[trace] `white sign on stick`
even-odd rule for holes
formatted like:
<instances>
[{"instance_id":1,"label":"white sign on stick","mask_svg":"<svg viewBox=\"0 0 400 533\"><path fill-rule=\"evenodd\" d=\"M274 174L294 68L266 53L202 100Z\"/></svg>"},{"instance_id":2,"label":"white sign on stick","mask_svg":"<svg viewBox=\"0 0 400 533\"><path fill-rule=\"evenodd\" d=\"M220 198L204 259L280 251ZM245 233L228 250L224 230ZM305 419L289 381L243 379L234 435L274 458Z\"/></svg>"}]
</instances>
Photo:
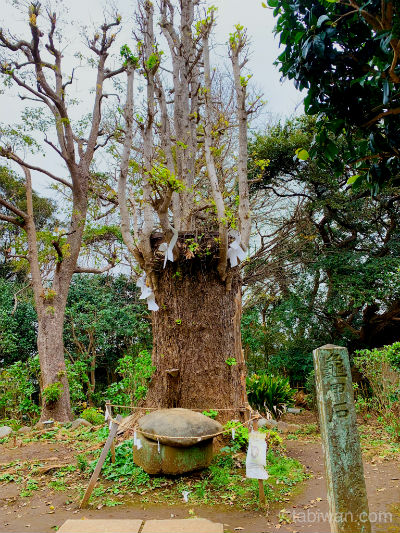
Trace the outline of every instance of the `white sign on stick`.
<instances>
[{"instance_id":1,"label":"white sign on stick","mask_svg":"<svg viewBox=\"0 0 400 533\"><path fill-rule=\"evenodd\" d=\"M256 479L268 479L268 474L265 469L266 465L266 457L267 445L265 439L265 435L259 432L252 431L249 435L249 442L246 460L246 477Z\"/></svg>"}]
</instances>

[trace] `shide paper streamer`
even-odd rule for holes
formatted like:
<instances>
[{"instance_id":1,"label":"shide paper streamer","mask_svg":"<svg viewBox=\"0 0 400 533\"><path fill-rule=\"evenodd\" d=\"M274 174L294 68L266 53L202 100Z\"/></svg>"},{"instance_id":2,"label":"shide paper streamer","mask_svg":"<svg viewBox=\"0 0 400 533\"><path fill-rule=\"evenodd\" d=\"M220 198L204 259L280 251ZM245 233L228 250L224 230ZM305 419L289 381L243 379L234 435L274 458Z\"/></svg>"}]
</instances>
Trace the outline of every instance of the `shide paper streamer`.
<instances>
[{"instance_id":1,"label":"shide paper streamer","mask_svg":"<svg viewBox=\"0 0 400 533\"><path fill-rule=\"evenodd\" d=\"M246 258L246 251L241 246L241 235L239 231L231 230L230 235L235 239L230 245L227 254L232 268L236 266ZM139 279L136 284L141 291L140 299L146 299L147 303L148 309L152 311L158 311L159 307L155 300L155 296L152 289L146 283L146 274L144 273ZM159 251L164 253L164 261L163 268L165 268L168 261L174 262L173 251L178 239L179 233L177 230L171 227L173 235L169 243L163 242L159 247Z\"/></svg>"},{"instance_id":2,"label":"shide paper streamer","mask_svg":"<svg viewBox=\"0 0 400 533\"><path fill-rule=\"evenodd\" d=\"M142 448L141 440L137 437L137 435L136 431L134 431L133 442L133 444L138 450Z\"/></svg>"},{"instance_id":3,"label":"shide paper streamer","mask_svg":"<svg viewBox=\"0 0 400 533\"><path fill-rule=\"evenodd\" d=\"M186 504L188 501L188 497L191 492L192 491L182 491L183 499L183 500Z\"/></svg>"},{"instance_id":4,"label":"shide paper streamer","mask_svg":"<svg viewBox=\"0 0 400 533\"><path fill-rule=\"evenodd\" d=\"M111 430L112 424L112 420L109 412L107 408L106 407L105 414L105 421L110 420L109 425L109 430Z\"/></svg>"},{"instance_id":5,"label":"shide paper streamer","mask_svg":"<svg viewBox=\"0 0 400 533\"><path fill-rule=\"evenodd\" d=\"M158 311L159 307L155 300L155 296L153 290L146 283L146 274L144 273L139 279L136 283L137 287L141 289L140 299L146 299L147 303L148 309L152 311ZM173 249L178 239L178 231L172 228L173 236L169 244L165 242L159 246L159 250L164 253L164 269L168 260L172 262L174 261L173 254Z\"/></svg>"},{"instance_id":6,"label":"shide paper streamer","mask_svg":"<svg viewBox=\"0 0 400 533\"><path fill-rule=\"evenodd\" d=\"M241 246L241 236L240 232L235 230L231 230L230 235L235 239L230 245L227 254L229 260L232 268L235 267L242 261L246 258L246 251L243 250Z\"/></svg>"},{"instance_id":7,"label":"shide paper streamer","mask_svg":"<svg viewBox=\"0 0 400 533\"><path fill-rule=\"evenodd\" d=\"M158 311L159 307L155 301L155 296L152 290L146 283L146 274L144 273L139 279L136 283L137 287L141 289L141 294L138 299L146 299L147 303L148 309L152 311Z\"/></svg>"},{"instance_id":8,"label":"shide paper streamer","mask_svg":"<svg viewBox=\"0 0 400 533\"><path fill-rule=\"evenodd\" d=\"M179 234L177 230L171 227L172 233L173 231L173 236L171 239L170 243L164 242L159 246L159 250L160 252L164 252L164 263L163 268L165 268L168 260L174 263L173 250L178 239Z\"/></svg>"}]
</instances>

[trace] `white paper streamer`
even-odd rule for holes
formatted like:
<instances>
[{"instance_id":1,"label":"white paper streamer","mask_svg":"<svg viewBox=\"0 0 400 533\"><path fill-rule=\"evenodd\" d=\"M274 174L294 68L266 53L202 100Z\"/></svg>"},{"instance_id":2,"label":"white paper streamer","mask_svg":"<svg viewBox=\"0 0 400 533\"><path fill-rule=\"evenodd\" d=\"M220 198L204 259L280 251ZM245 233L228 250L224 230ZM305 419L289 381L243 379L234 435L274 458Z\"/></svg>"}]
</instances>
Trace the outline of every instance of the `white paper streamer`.
<instances>
[{"instance_id":1,"label":"white paper streamer","mask_svg":"<svg viewBox=\"0 0 400 533\"><path fill-rule=\"evenodd\" d=\"M235 428L232 428L232 440L236 439L235 438Z\"/></svg>"},{"instance_id":2,"label":"white paper streamer","mask_svg":"<svg viewBox=\"0 0 400 533\"><path fill-rule=\"evenodd\" d=\"M157 440L158 448L158 452L160 455L161 451L160 442L161 441Z\"/></svg>"},{"instance_id":3,"label":"white paper streamer","mask_svg":"<svg viewBox=\"0 0 400 533\"><path fill-rule=\"evenodd\" d=\"M135 429L133 437L133 444L138 450L142 448L142 444L140 438L137 437L137 433Z\"/></svg>"},{"instance_id":4,"label":"white paper streamer","mask_svg":"<svg viewBox=\"0 0 400 533\"><path fill-rule=\"evenodd\" d=\"M110 414L106 406L105 413L105 421L110 420L109 425L108 423L109 430L111 430L112 424L112 422Z\"/></svg>"},{"instance_id":5,"label":"white paper streamer","mask_svg":"<svg viewBox=\"0 0 400 533\"><path fill-rule=\"evenodd\" d=\"M230 245L228 250L227 255L232 267L238 266L239 262L243 261L246 257L247 250L243 250L241 246L241 233L235 230L230 230L230 235L235 239Z\"/></svg>"},{"instance_id":6,"label":"white paper streamer","mask_svg":"<svg viewBox=\"0 0 400 533\"><path fill-rule=\"evenodd\" d=\"M152 289L146 285L146 274L144 273L138 280L136 284L141 290L141 295L138 297L141 299L145 299L149 297L152 293Z\"/></svg>"},{"instance_id":7,"label":"white paper streamer","mask_svg":"<svg viewBox=\"0 0 400 533\"><path fill-rule=\"evenodd\" d=\"M159 247L159 251L164 252L164 263L163 267L165 268L168 260L172 262L174 261L173 252L173 250L178 239L178 235L179 235L177 230L171 227L173 234L169 244L167 242L163 242Z\"/></svg>"},{"instance_id":8,"label":"white paper streamer","mask_svg":"<svg viewBox=\"0 0 400 533\"><path fill-rule=\"evenodd\" d=\"M152 290L146 283L146 275L145 273L137 280L136 286L141 289L141 294L138 299L146 299L147 303L148 309L152 311L158 311L159 307L155 300L155 296Z\"/></svg>"},{"instance_id":9,"label":"white paper streamer","mask_svg":"<svg viewBox=\"0 0 400 533\"><path fill-rule=\"evenodd\" d=\"M188 497L191 492L192 491L182 491L183 499L186 504L188 501Z\"/></svg>"},{"instance_id":10,"label":"white paper streamer","mask_svg":"<svg viewBox=\"0 0 400 533\"><path fill-rule=\"evenodd\" d=\"M152 311L158 311L159 309L159 307L156 302L154 293L150 293L152 294L147 298L147 301L148 309Z\"/></svg>"}]
</instances>

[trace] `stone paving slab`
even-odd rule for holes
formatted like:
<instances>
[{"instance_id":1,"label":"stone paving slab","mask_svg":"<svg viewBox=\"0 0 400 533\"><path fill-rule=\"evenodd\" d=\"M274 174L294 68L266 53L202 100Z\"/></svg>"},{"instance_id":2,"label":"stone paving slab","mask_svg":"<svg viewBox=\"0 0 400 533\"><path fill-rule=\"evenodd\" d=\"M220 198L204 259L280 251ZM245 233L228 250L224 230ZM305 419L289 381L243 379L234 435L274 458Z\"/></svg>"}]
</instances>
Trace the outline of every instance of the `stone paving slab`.
<instances>
[{"instance_id":1,"label":"stone paving slab","mask_svg":"<svg viewBox=\"0 0 400 533\"><path fill-rule=\"evenodd\" d=\"M62 525L58 531L60 533L139 533L143 520L118 519L87 519L73 520L69 519Z\"/></svg>"},{"instance_id":2,"label":"stone paving slab","mask_svg":"<svg viewBox=\"0 0 400 533\"><path fill-rule=\"evenodd\" d=\"M142 530L141 533L223 533L223 524L219 523L215 523L205 519L197 518L199 519L182 519L160 520L150 520L146 521Z\"/></svg>"}]
</instances>

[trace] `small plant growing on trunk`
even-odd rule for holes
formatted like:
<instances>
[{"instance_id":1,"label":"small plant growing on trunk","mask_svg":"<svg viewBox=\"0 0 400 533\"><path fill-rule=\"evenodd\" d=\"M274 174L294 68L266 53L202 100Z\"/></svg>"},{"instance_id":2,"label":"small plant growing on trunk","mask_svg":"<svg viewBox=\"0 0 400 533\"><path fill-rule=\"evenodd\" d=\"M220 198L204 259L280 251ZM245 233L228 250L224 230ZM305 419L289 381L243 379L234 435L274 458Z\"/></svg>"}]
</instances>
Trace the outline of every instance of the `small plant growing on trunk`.
<instances>
[{"instance_id":1,"label":"small plant growing on trunk","mask_svg":"<svg viewBox=\"0 0 400 533\"><path fill-rule=\"evenodd\" d=\"M60 382L55 382L43 388L43 398L46 404L50 406L58 401L61 396L63 388L62 383Z\"/></svg>"}]
</instances>

